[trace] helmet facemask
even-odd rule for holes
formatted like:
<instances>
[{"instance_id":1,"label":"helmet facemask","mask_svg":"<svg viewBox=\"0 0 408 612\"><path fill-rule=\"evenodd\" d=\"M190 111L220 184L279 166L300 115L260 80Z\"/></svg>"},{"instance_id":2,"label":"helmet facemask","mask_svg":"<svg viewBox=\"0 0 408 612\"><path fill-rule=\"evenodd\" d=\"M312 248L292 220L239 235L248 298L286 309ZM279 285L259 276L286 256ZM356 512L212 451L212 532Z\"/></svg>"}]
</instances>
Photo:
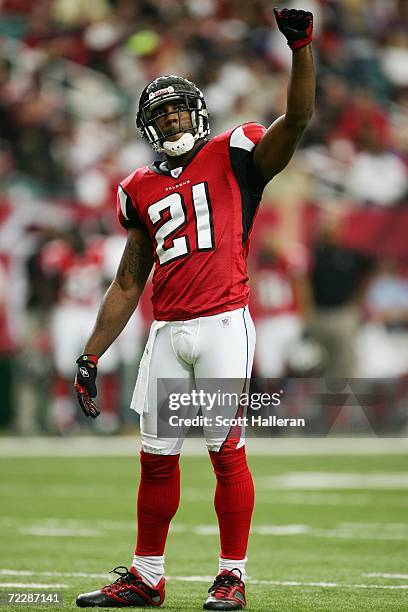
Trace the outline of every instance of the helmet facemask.
<instances>
[{"instance_id":1,"label":"helmet facemask","mask_svg":"<svg viewBox=\"0 0 408 612\"><path fill-rule=\"evenodd\" d=\"M208 113L202 93L193 83L180 77L160 77L148 85L142 94L136 119L136 123L142 135L151 145L155 151L175 156L180 155L191 149L196 140L206 137L210 131L208 121ZM160 128L157 120L159 115L155 115L154 110L163 104L180 101L186 108L174 110L169 113L160 113L160 120L168 115L178 113L178 125L173 132L165 133ZM190 125L182 127L181 120L181 113L188 111L190 115ZM170 136L183 133L177 141L166 141ZM193 139L190 144L190 139L184 138L184 134L191 134ZM175 144L183 139L179 147ZM164 142L171 147L163 147Z\"/></svg>"}]
</instances>

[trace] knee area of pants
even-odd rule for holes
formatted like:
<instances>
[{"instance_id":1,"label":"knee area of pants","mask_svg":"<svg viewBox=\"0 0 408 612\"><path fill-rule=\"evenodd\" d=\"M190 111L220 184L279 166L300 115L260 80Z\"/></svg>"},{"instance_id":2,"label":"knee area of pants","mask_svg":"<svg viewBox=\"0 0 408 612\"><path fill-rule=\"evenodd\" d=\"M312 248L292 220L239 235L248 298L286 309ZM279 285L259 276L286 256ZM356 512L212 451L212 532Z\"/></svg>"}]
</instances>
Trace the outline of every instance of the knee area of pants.
<instances>
[{"instance_id":1,"label":"knee area of pants","mask_svg":"<svg viewBox=\"0 0 408 612\"><path fill-rule=\"evenodd\" d=\"M222 450L218 452L211 452L209 453L217 479L225 481L232 481L245 480L250 474L246 459L245 448L241 447L240 449L228 450Z\"/></svg>"},{"instance_id":2,"label":"knee area of pants","mask_svg":"<svg viewBox=\"0 0 408 612\"><path fill-rule=\"evenodd\" d=\"M179 474L179 459L180 455L161 455L146 453L141 450L140 457L142 475L144 479L159 481L163 480L167 480Z\"/></svg>"}]
</instances>

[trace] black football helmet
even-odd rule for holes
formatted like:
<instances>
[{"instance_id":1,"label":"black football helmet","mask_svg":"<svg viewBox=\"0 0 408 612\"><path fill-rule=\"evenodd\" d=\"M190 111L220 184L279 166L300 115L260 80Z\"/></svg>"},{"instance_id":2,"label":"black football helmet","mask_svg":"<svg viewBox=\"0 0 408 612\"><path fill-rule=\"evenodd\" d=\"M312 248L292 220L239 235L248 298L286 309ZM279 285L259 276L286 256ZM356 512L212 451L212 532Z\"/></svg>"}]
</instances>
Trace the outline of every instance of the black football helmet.
<instances>
[{"instance_id":1,"label":"black football helmet","mask_svg":"<svg viewBox=\"0 0 408 612\"><path fill-rule=\"evenodd\" d=\"M171 75L165 75L157 78L147 85L141 95L136 120L136 124L143 138L147 140L155 151L163 152L162 142L164 138L180 132L193 133L194 141L207 136L210 132L208 117L209 115L203 95L194 83L182 77ZM158 125L153 113L154 109L166 102L170 102L181 99L190 113L191 121L191 127L184 129L179 128L172 134L163 134Z\"/></svg>"}]
</instances>

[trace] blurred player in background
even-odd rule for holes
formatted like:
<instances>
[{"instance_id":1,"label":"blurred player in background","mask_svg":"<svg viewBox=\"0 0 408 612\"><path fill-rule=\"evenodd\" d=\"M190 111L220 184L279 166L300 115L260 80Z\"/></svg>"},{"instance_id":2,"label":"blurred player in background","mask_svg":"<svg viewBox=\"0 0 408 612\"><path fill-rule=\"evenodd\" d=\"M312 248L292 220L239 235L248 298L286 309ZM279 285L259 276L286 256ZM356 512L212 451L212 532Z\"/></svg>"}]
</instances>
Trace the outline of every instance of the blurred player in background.
<instances>
[{"instance_id":1,"label":"blurred player in background","mask_svg":"<svg viewBox=\"0 0 408 612\"><path fill-rule=\"evenodd\" d=\"M255 363L257 376L268 379L279 378L285 375L293 349L299 342L303 334L305 310L308 306L308 293L306 279L306 264L303 252L301 257L297 257L294 250L289 254L284 252L278 241L271 236L264 236L257 260L256 270L251 279L251 311L257 328L257 347Z\"/></svg>"},{"instance_id":2,"label":"blurred player in background","mask_svg":"<svg viewBox=\"0 0 408 612\"><path fill-rule=\"evenodd\" d=\"M107 286L107 281L114 277L111 267L119 261L124 242L123 238L117 234L107 237L101 234L85 243L80 233L75 227L59 238L49 241L40 251L40 264L46 281L53 280L55 291L50 330L54 353L55 373L48 425L51 430L63 434L68 433L77 426L77 417L71 391L72 362L82 347L94 322L99 305ZM130 356L126 348L130 341L133 355L138 352L140 329L138 316L133 315L132 323L117 343L109 348L105 359L101 365L101 391L103 415L97 428L106 433L116 431L119 425L119 415L120 399L118 373L121 360L129 360Z\"/></svg>"},{"instance_id":3,"label":"blurred player in background","mask_svg":"<svg viewBox=\"0 0 408 612\"><path fill-rule=\"evenodd\" d=\"M246 263L251 229L265 185L287 165L314 111L315 83L311 49L313 18L310 12L284 9L275 13L278 26L294 53L288 93L286 112L267 129L256 123L243 124L210 140L208 113L202 93L193 83L181 77L167 76L157 78L146 87L141 96L137 118L137 126L156 152L165 153L165 159L136 170L120 184L118 192L118 217L128 232L127 243L114 281L106 293L94 328L79 359L75 386L81 407L88 416L97 417L100 411L92 400L96 395L97 362L123 329L136 306L154 262L153 305L155 318L141 363L132 405L141 415L141 478L138 497L138 540L131 569L117 568L118 580L100 590L78 596L77 605L81 607L160 606L165 597L164 552L169 525L179 505L179 459L184 437L163 437L158 430L157 383L158 378L175 378L191 384L193 380L221 378L234 380L238 394L246 389L251 372L255 345L255 330L249 313ZM247 545L254 502L253 481L247 465L243 432L231 430L226 436L220 429L203 429L217 481L215 507L219 524L221 547L218 573L203 608L218 610L237 610L245 607L245 569Z\"/></svg>"}]
</instances>

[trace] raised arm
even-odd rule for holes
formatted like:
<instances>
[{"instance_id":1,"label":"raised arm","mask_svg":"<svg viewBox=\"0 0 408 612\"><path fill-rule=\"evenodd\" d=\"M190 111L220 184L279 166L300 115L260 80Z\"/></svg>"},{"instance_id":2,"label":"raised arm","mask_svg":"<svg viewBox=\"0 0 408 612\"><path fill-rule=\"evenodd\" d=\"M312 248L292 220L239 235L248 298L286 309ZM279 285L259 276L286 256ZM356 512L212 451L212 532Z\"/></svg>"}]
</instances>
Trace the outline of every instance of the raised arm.
<instances>
[{"instance_id":1,"label":"raised arm","mask_svg":"<svg viewBox=\"0 0 408 612\"><path fill-rule=\"evenodd\" d=\"M120 262L116 276L106 293L100 307L95 325L85 346L83 355L77 360L78 367L75 382L75 388L79 404L86 415L96 418L100 411L91 399L97 396L96 378L98 358L106 351L122 331L137 306L141 294L144 288L153 263L152 244L149 238L139 229L129 229L126 245Z\"/></svg>"},{"instance_id":2,"label":"raised arm","mask_svg":"<svg viewBox=\"0 0 408 612\"><path fill-rule=\"evenodd\" d=\"M279 29L286 37L292 50L292 67L288 89L286 113L280 117L271 125L254 150L254 161L265 178L270 179L285 168L290 160L305 129L313 114L315 97L315 75L311 47L313 20L311 13L303 11L285 9L281 11L274 10Z\"/></svg>"}]
</instances>

